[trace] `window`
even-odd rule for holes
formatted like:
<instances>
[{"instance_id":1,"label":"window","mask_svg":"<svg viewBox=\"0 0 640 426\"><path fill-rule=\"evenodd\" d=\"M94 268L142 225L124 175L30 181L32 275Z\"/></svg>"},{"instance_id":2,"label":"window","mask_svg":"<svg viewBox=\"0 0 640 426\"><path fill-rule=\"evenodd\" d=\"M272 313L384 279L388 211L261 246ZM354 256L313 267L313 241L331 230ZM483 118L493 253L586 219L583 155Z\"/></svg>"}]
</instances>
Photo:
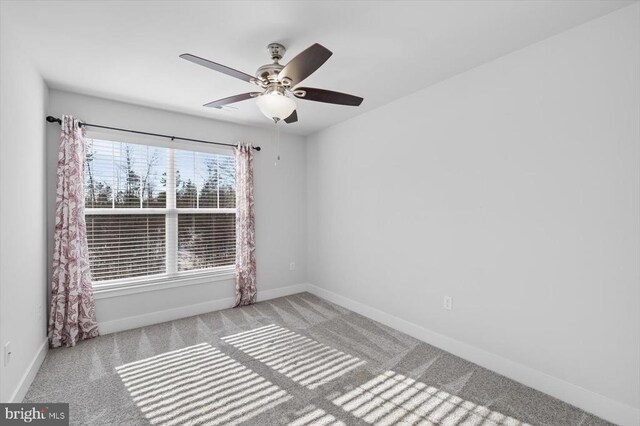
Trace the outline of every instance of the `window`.
<instances>
[{"instance_id":1,"label":"window","mask_svg":"<svg viewBox=\"0 0 640 426\"><path fill-rule=\"evenodd\" d=\"M235 182L234 157L227 155L93 139L88 139L85 167L85 213L92 279L95 284L103 284L116 280L170 278L197 272L215 272L235 264Z\"/></svg>"}]
</instances>

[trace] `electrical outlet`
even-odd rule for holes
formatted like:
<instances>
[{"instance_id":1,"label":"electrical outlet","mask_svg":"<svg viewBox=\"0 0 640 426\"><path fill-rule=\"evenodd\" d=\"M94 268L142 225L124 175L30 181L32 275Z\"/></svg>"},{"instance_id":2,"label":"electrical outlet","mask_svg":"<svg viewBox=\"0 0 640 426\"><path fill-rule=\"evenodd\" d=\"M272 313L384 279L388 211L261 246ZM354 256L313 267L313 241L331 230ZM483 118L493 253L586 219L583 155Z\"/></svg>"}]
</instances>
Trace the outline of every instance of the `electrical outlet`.
<instances>
[{"instance_id":1,"label":"electrical outlet","mask_svg":"<svg viewBox=\"0 0 640 426\"><path fill-rule=\"evenodd\" d=\"M6 367L9 363L11 359L12 350L11 347L11 342L7 342L5 345L4 350L4 366Z\"/></svg>"},{"instance_id":2,"label":"electrical outlet","mask_svg":"<svg viewBox=\"0 0 640 426\"><path fill-rule=\"evenodd\" d=\"M36 317L38 321L42 321L44 317L43 306L41 303L36 306Z\"/></svg>"},{"instance_id":3,"label":"electrical outlet","mask_svg":"<svg viewBox=\"0 0 640 426\"><path fill-rule=\"evenodd\" d=\"M448 296L444 296L443 304L443 308L447 310L452 310L452 297Z\"/></svg>"},{"instance_id":4,"label":"electrical outlet","mask_svg":"<svg viewBox=\"0 0 640 426\"><path fill-rule=\"evenodd\" d=\"M294 271L296 266L295 263L296 262L291 262L290 265L290 271Z\"/></svg>"}]
</instances>

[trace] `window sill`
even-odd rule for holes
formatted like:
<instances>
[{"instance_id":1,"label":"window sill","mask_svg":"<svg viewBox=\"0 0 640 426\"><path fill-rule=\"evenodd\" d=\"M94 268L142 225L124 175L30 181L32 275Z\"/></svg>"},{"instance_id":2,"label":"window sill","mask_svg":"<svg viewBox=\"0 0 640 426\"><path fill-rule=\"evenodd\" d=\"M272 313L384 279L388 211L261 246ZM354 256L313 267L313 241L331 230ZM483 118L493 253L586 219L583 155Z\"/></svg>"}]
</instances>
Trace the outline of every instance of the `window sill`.
<instances>
[{"instance_id":1,"label":"window sill","mask_svg":"<svg viewBox=\"0 0 640 426\"><path fill-rule=\"evenodd\" d=\"M211 271L192 273L172 277L164 276L159 276L151 279L135 280L131 280L101 284L97 284L93 286L94 299L103 299L153 291L157 291L186 286L207 284L218 281L233 279L235 275L235 266L230 266Z\"/></svg>"}]
</instances>

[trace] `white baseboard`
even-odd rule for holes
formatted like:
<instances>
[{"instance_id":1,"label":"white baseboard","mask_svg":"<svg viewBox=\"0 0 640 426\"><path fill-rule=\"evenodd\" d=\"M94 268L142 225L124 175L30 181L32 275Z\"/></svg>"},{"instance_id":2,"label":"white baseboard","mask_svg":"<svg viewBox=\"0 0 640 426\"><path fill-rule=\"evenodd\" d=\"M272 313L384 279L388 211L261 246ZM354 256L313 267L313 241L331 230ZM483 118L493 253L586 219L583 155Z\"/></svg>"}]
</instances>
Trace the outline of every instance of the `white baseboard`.
<instances>
[{"instance_id":1,"label":"white baseboard","mask_svg":"<svg viewBox=\"0 0 640 426\"><path fill-rule=\"evenodd\" d=\"M40 346L22 377L16 389L11 396L8 402L11 403L17 403L22 402L27 392L46 356L49 347L47 338L46 337Z\"/></svg>"},{"instance_id":2,"label":"white baseboard","mask_svg":"<svg viewBox=\"0 0 640 426\"><path fill-rule=\"evenodd\" d=\"M193 316L224 309L231 308L234 302L234 298L223 298L195 304L123 318L109 321L99 322L98 327L101 335L111 334L112 333L151 325ZM299 284L290 286L258 291L257 299L260 301L281 297L306 291L306 284Z\"/></svg>"},{"instance_id":3,"label":"white baseboard","mask_svg":"<svg viewBox=\"0 0 640 426\"><path fill-rule=\"evenodd\" d=\"M390 314L311 284L307 284L307 291L315 295L407 334L432 345L533 388L557 398L609 421L625 426L633 426L640 425L640 409L625 404L516 362L433 331Z\"/></svg>"},{"instance_id":4,"label":"white baseboard","mask_svg":"<svg viewBox=\"0 0 640 426\"><path fill-rule=\"evenodd\" d=\"M273 289L258 291L257 298L258 302L300 293L307 291L308 284L304 283L295 285Z\"/></svg>"}]
</instances>

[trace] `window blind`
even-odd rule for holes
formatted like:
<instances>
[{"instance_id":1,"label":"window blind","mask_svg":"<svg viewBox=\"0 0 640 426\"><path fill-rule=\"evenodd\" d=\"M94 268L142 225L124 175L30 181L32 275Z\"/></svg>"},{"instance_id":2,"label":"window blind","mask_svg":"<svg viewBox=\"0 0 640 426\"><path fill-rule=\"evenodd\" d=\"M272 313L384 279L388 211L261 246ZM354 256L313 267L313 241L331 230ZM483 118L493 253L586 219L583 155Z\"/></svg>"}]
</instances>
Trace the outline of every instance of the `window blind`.
<instances>
[{"instance_id":1,"label":"window blind","mask_svg":"<svg viewBox=\"0 0 640 426\"><path fill-rule=\"evenodd\" d=\"M156 214L117 215L90 215L86 217L92 281L100 281L133 277L147 276L165 273L166 251L166 235L165 216Z\"/></svg>"},{"instance_id":2,"label":"window blind","mask_svg":"<svg viewBox=\"0 0 640 426\"><path fill-rule=\"evenodd\" d=\"M235 264L235 214L178 214L178 271L184 271L202 269Z\"/></svg>"}]
</instances>

